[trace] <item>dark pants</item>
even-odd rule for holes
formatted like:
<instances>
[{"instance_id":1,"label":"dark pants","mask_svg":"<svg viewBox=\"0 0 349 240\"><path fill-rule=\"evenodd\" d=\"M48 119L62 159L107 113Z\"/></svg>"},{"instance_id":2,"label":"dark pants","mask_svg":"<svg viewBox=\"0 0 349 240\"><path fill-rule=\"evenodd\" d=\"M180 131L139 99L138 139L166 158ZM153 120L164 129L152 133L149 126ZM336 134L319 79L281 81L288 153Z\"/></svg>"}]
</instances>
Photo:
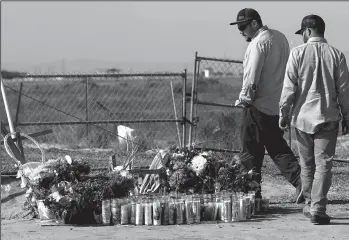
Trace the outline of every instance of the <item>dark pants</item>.
<instances>
[{"instance_id":1,"label":"dark pants","mask_svg":"<svg viewBox=\"0 0 349 240\"><path fill-rule=\"evenodd\" d=\"M278 125L279 117L274 115L268 115L261 112L251 105L250 107L244 109L241 127L241 136L242 150L241 155L250 157L241 157L241 163L249 170L254 168L255 172L261 174L261 170L266 149L272 159L284 177L296 188L301 183L300 176L301 169L297 159L283 137L283 132ZM256 179L260 183L261 181L261 175Z\"/></svg>"}]
</instances>

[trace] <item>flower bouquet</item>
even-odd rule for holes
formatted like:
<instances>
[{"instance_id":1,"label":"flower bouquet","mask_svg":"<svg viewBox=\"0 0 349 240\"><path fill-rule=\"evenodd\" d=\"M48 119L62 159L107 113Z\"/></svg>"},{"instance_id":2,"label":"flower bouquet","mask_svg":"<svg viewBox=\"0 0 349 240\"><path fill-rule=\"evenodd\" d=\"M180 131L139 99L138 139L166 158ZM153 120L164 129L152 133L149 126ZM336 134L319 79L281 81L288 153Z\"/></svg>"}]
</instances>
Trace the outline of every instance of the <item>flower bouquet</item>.
<instances>
[{"instance_id":1,"label":"flower bouquet","mask_svg":"<svg viewBox=\"0 0 349 240\"><path fill-rule=\"evenodd\" d=\"M63 223L86 224L91 224L96 223L96 216L101 215L101 210L102 200L106 198L117 198L127 196L130 190L134 189L134 181L127 172L125 173L116 172L100 174L93 177L87 176L90 172L90 166L86 161L72 160L68 155L63 158L59 158L50 160L43 164L41 164L28 173L21 172L19 175L25 179L25 185L28 189L26 195L26 200L25 207L31 209L34 217L39 217L42 219L55 219L59 222Z\"/></svg>"},{"instance_id":2,"label":"flower bouquet","mask_svg":"<svg viewBox=\"0 0 349 240\"><path fill-rule=\"evenodd\" d=\"M93 179L89 179L85 181L79 182L73 185L73 190L77 195L76 200L79 204L78 214L76 216L72 221L81 224L86 224L97 223L93 217L94 216L98 216L102 214L102 202L104 199L123 198L128 196L130 191L134 189L135 185L134 179L129 175L123 176L118 172L113 172L109 173L102 174Z\"/></svg>"},{"instance_id":3,"label":"flower bouquet","mask_svg":"<svg viewBox=\"0 0 349 240\"><path fill-rule=\"evenodd\" d=\"M33 217L39 217L42 219L48 219L53 216L57 218L63 214L63 210L58 210L61 205L63 209L69 209L75 204L73 200L71 184L78 181L80 175L89 173L90 168L86 161L72 161L69 155L63 158L51 159L43 164L39 164L30 171L24 172L25 168L20 169L18 174L22 179L22 188L27 187L25 208L32 210Z\"/></svg>"},{"instance_id":4,"label":"flower bouquet","mask_svg":"<svg viewBox=\"0 0 349 240\"><path fill-rule=\"evenodd\" d=\"M242 192L255 191L260 185L254 180L257 174L252 171L245 171L244 168L237 159L222 157L221 154L215 153L211 151L206 152L193 149L180 149L175 147L170 149L169 159L166 165L166 168L168 187L170 191L185 193L211 193L218 192L222 190L227 190L237 192Z\"/></svg>"}]
</instances>

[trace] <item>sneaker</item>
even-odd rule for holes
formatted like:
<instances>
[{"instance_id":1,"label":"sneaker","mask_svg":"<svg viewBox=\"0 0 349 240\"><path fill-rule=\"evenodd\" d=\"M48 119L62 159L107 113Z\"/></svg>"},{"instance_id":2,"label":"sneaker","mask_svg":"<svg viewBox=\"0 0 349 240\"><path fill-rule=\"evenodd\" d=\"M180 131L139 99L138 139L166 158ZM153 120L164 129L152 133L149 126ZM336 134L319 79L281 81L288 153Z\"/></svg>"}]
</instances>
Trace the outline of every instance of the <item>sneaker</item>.
<instances>
[{"instance_id":1,"label":"sneaker","mask_svg":"<svg viewBox=\"0 0 349 240\"><path fill-rule=\"evenodd\" d=\"M311 206L307 205L305 207L304 205L303 212L304 216L308 217L306 218L311 218L312 216L310 212L310 207Z\"/></svg>"},{"instance_id":2,"label":"sneaker","mask_svg":"<svg viewBox=\"0 0 349 240\"><path fill-rule=\"evenodd\" d=\"M313 215L312 215L310 220L312 221L310 222L315 224L322 225L328 225L330 222L330 218L326 213L325 216L315 215L317 214Z\"/></svg>"},{"instance_id":3,"label":"sneaker","mask_svg":"<svg viewBox=\"0 0 349 240\"><path fill-rule=\"evenodd\" d=\"M306 203L305 202L305 197L304 197L302 189L302 185L300 183L296 188L296 196L297 196L296 200L296 204Z\"/></svg>"}]
</instances>

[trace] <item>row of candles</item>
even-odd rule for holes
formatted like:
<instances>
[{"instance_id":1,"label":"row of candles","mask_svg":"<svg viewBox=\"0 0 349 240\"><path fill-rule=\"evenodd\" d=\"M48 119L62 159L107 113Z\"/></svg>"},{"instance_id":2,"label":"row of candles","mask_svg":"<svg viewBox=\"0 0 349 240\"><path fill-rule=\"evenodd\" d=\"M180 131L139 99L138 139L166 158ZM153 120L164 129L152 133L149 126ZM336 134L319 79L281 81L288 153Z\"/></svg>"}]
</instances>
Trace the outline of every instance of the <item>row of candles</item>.
<instances>
[{"instance_id":1,"label":"row of candles","mask_svg":"<svg viewBox=\"0 0 349 240\"><path fill-rule=\"evenodd\" d=\"M249 193L224 191L213 194L198 194L188 195L179 193L167 195L145 195L133 196L128 198L118 199L105 199L102 203L102 222L106 225L125 225L129 224L138 225L156 225L193 224L205 221L213 221L232 222L245 221L250 219L254 216L256 212L265 211L268 207L268 200L255 199L255 192L247 192Z\"/></svg>"}]
</instances>

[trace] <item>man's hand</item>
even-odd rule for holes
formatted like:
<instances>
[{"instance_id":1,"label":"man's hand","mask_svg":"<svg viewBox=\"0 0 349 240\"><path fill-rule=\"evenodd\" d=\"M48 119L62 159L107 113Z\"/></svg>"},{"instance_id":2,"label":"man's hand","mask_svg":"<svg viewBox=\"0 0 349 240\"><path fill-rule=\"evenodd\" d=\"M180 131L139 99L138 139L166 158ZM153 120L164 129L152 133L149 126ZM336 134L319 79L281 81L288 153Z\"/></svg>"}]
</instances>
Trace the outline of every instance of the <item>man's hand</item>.
<instances>
[{"instance_id":1,"label":"man's hand","mask_svg":"<svg viewBox=\"0 0 349 240\"><path fill-rule=\"evenodd\" d=\"M290 123L289 118L286 116L280 116L279 119L279 128L284 131L287 131L288 127Z\"/></svg>"},{"instance_id":2,"label":"man's hand","mask_svg":"<svg viewBox=\"0 0 349 240\"><path fill-rule=\"evenodd\" d=\"M342 126L342 135L346 135L349 134L349 128L348 124L349 126L349 121L342 120L342 124L341 122Z\"/></svg>"}]
</instances>

